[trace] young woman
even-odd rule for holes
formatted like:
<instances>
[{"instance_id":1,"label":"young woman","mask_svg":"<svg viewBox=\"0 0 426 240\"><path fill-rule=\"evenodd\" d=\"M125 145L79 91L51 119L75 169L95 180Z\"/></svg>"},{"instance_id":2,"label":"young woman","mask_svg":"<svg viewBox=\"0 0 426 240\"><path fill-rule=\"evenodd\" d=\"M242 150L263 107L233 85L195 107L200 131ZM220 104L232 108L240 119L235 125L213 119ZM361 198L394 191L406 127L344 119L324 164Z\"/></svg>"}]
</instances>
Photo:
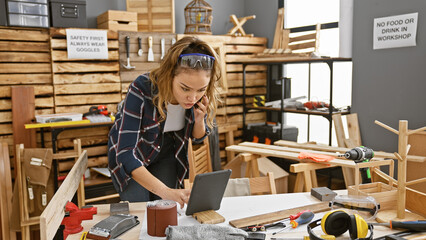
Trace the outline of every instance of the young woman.
<instances>
[{"instance_id":1,"label":"young woman","mask_svg":"<svg viewBox=\"0 0 426 240\"><path fill-rule=\"evenodd\" d=\"M188 172L187 146L189 137L195 142L202 141L209 133L212 126L218 99L216 84L220 77L219 65L216 53L208 44L194 37L185 37L174 44L169 50L158 68L149 73L139 76L130 86L126 97L121 108L117 113L115 122L109 134L108 149L109 168L112 174L112 181L122 200L133 202L140 201L150 201L161 198L176 201L183 207L188 201L190 190L180 189Z\"/></svg>"}]
</instances>

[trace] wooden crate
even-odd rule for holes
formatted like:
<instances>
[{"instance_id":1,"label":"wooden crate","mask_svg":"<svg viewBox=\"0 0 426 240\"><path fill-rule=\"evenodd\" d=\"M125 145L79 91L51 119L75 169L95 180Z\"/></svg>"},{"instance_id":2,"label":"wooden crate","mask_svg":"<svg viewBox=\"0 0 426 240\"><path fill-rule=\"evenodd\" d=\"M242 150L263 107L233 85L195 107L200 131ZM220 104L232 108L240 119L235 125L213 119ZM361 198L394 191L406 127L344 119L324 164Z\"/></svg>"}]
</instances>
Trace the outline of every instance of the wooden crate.
<instances>
[{"instance_id":1,"label":"wooden crate","mask_svg":"<svg viewBox=\"0 0 426 240\"><path fill-rule=\"evenodd\" d=\"M171 33L175 33L175 13L174 0L126 0L127 11L136 12L138 13L138 32L156 32Z\"/></svg>"},{"instance_id":2,"label":"wooden crate","mask_svg":"<svg viewBox=\"0 0 426 240\"><path fill-rule=\"evenodd\" d=\"M242 118L243 110L243 82L242 65L234 63L240 59L244 58L256 53L261 52L266 48L267 40L266 38L253 37L234 37L228 36L225 42L226 62L227 95L226 100L227 116L226 123L239 125L239 130L234 135L236 144L243 141L243 122ZM254 65L246 67L246 96L245 103L250 105L253 101L253 95L266 94L266 88L267 70L266 66L257 66ZM248 112L246 115L246 124L252 123L263 122L266 120L266 112ZM225 149L221 147L221 155L226 153Z\"/></svg>"},{"instance_id":3,"label":"wooden crate","mask_svg":"<svg viewBox=\"0 0 426 240\"><path fill-rule=\"evenodd\" d=\"M119 42L120 68L120 72L122 88L122 98L124 99L131 81L132 82L140 75L148 72L158 67L160 63L161 59L161 39L164 38L165 40L165 47L164 52L166 53L171 46L172 39L176 39L176 35L167 33L153 33L131 32L119 31ZM130 37L130 64L136 68L132 69L127 69L122 66L127 64L126 50L125 45L125 39L126 35ZM153 39L153 44L154 62L147 62L148 50L148 38L150 35ZM141 37L142 41L142 48L143 52L142 56L138 56L138 37Z\"/></svg>"},{"instance_id":4,"label":"wooden crate","mask_svg":"<svg viewBox=\"0 0 426 240\"><path fill-rule=\"evenodd\" d=\"M133 12L122 11L110 10L109 10L104 13L98 16L97 19L97 28L102 29L107 29L115 31L138 31L137 20L137 13Z\"/></svg>"},{"instance_id":5,"label":"wooden crate","mask_svg":"<svg viewBox=\"0 0 426 240\"><path fill-rule=\"evenodd\" d=\"M49 114L54 112L53 90L51 72L51 61L49 45L49 34L47 29L34 28L0 27L0 141L7 142L9 146L10 155L13 156L14 149L12 123L12 115L11 86L17 86L21 85L34 86L36 114Z\"/></svg>"},{"instance_id":6,"label":"wooden crate","mask_svg":"<svg viewBox=\"0 0 426 240\"><path fill-rule=\"evenodd\" d=\"M348 186L348 195L352 195L371 196L375 199L377 203L380 203L380 210L391 209L396 209L397 205L397 197L398 195L397 190L395 187L385 184L381 182L373 182L375 183L361 184L359 186L359 190L357 191L355 186Z\"/></svg>"}]
</instances>

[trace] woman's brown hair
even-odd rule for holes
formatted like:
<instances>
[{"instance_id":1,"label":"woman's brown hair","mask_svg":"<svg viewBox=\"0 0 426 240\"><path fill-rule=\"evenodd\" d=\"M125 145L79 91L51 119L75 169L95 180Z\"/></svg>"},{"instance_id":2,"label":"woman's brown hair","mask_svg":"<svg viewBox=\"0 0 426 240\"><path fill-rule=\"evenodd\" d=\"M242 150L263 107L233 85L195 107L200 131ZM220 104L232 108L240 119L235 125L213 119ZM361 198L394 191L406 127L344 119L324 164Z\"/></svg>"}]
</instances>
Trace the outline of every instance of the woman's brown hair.
<instances>
[{"instance_id":1,"label":"woman's brown hair","mask_svg":"<svg viewBox=\"0 0 426 240\"><path fill-rule=\"evenodd\" d=\"M209 84L206 90L205 94L209 100L209 104L207 107L207 124L209 127L213 127L213 122L216 112L218 102L220 101L217 86L218 82L221 77L219 59L215 51L205 42L195 37L184 37L178 41L170 48L161 62L159 67L150 72L150 79L158 92L153 98L153 102L158 109L162 122L166 117L164 110L166 107L168 102L172 102L173 94L172 89L173 79L184 67L178 65L179 57L181 54L196 53L200 53L212 56L215 58L213 68L210 70L197 67L195 70L200 71L211 71Z\"/></svg>"}]
</instances>

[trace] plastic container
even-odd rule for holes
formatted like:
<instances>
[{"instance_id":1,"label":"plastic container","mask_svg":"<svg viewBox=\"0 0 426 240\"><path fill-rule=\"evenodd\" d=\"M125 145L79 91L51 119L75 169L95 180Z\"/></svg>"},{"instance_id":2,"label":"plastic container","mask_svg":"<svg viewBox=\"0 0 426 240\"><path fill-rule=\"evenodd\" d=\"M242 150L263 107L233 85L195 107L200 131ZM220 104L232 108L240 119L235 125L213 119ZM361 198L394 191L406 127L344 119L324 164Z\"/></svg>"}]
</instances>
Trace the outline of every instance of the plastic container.
<instances>
[{"instance_id":1,"label":"plastic container","mask_svg":"<svg viewBox=\"0 0 426 240\"><path fill-rule=\"evenodd\" d=\"M8 4L8 9L9 13L18 13L22 14L39 15L43 15L47 16L48 14L48 8L46 4L30 3L19 2L9 1Z\"/></svg>"},{"instance_id":2,"label":"plastic container","mask_svg":"<svg viewBox=\"0 0 426 240\"><path fill-rule=\"evenodd\" d=\"M48 0L14 0L12 1L19 2L27 2L38 3L42 3L47 4L48 2Z\"/></svg>"},{"instance_id":3,"label":"plastic container","mask_svg":"<svg viewBox=\"0 0 426 240\"><path fill-rule=\"evenodd\" d=\"M9 15L8 13L9 21L9 25L12 26L19 26L38 27L45 27L45 28L49 27L49 25L48 16L27 15L19 14L14 14L10 13Z\"/></svg>"},{"instance_id":4,"label":"plastic container","mask_svg":"<svg viewBox=\"0 0 426 240\"><path fill-rule=\"evenodd\" d=\"M44 123L58 121L77 121L82 120L82 115L84 114L78 113L61 113L59 114L55 114L37 115L36 118L36 122L40 123Z\"/></svg>"}]
</instances>

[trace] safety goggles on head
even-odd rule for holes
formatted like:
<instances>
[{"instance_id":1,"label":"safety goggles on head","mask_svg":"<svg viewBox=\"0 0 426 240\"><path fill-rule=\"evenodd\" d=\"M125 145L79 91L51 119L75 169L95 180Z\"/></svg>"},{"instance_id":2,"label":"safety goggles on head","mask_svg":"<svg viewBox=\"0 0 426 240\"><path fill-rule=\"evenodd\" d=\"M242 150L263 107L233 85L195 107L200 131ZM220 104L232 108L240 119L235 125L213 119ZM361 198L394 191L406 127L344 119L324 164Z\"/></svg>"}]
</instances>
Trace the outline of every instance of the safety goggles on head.
<instances>
[{"instance_id":1,"label":"safety goggles on head","mask_svg":"<svg viewBox=\"0 0 426 240\"><path fill-rule=\"evenodd\" d=\"M179 65L185 67L193 68L212 69L214 64L215 58L211 56L199 53L190 53L188 54L181 54L179 57Z\"/></svg>"}]
</instances>

